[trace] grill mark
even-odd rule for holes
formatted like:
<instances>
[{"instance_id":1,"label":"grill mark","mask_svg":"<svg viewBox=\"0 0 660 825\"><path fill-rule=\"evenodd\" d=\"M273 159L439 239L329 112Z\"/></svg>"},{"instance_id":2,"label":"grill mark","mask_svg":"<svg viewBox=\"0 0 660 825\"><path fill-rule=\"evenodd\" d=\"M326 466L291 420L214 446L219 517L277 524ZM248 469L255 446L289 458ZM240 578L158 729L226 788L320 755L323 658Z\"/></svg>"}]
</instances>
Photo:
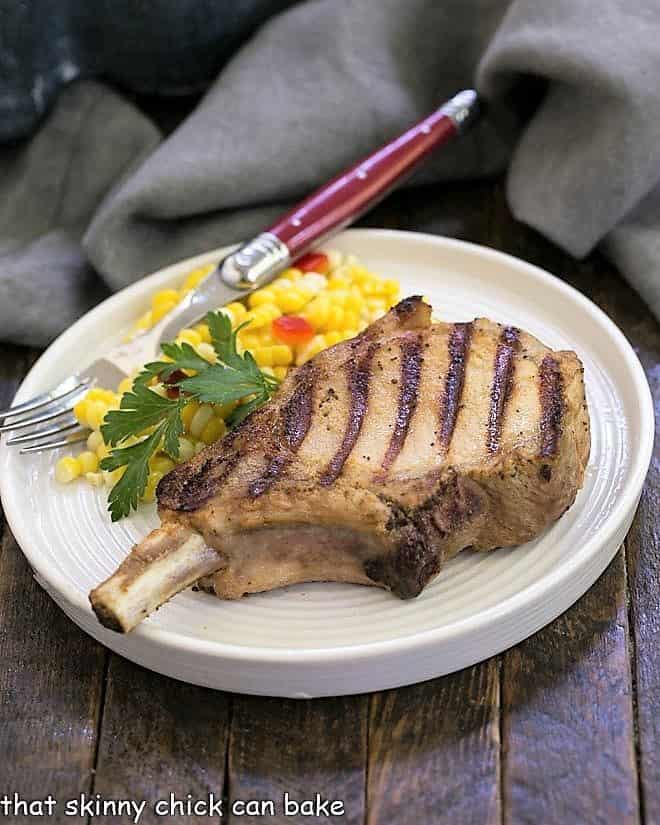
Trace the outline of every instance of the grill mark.
<instances>
[{"instance_id":1,"label":"grill mark","mask_svg":"<svg viewBox=\"0 0 660 825\"><path fill-rule=\"evenodd\" d=\"M539 369L539 393L541 408L540 426L541 438L540 456L546 458L556 454L562 430L562 420L564 408L563 395L563 381L558 361L551 355L545 355Z\"/></svg>"},{"instance_id":2,"label":"grill mark","mask_svg":"<svg viewBox=\"0 0 660 825\"><path fill-rule=\"evenodd\" d=\"M403 339L401 346L401 384L394 427L386 453L381 464L382 472L386 472L394 462L402 449L408 434L411 421L418 404L418 396L422 366L422 348L420 336L416 336L412 339Z\"/></svg>"},{"instance_id":3,"label":"grill mark","mask_svg":"<svg viewBox=\"0 0 660 825\"><path fill-rule=\"evenodd\" d=\"M310 361L300 368L296 377L296 386L291 396L282 409L283 438L279 453L271 458L262 475L250 483L248 487L248 495L254 499L266 492L278 479L296 454L309 430L311 424L314 393L314 372Z\"/></svg>"},{"instance_id":4,"label":"grill mark","mask_svg":"<svg viewBox=\"0 0 660 825\"><path fill-rule=\"evenodd\" d=\"M493 382L491 388L490 405L487 428L487 450L491 455L496 453L499 449L505 407L511 392L513 380L515 355L519 347L519 330L514 327L507 327L502 330L495 355L493 370Z\"/></svg>"},{"instance_id":5,"label":"grill mark","mask_svg":"<svg viewBox=\"0 0 660 825\"><path fill-rule=\"evenodd\" d=\"M331 486L341 473L345 463L357 441L367 409L373 355L378 348L377 344L371 344L359 361L348 363L348 382L350 397L350 402L347 427L340 446L319 479L319 484L324 487Z\"/></svg>"},{"instance_id":6,"label":"grill mark","mask_svg":"<svg viewBox=\"0 0 660 825\"><path fill-rule=\"evenodd\" d=\"M440 408L440 424L439 441L442 452L447 452L451 443L456 423L464 386L466 361L472 335L473 323L455 323L448 341L449 363L444 385Z\"/></svg>"}]
</instances>

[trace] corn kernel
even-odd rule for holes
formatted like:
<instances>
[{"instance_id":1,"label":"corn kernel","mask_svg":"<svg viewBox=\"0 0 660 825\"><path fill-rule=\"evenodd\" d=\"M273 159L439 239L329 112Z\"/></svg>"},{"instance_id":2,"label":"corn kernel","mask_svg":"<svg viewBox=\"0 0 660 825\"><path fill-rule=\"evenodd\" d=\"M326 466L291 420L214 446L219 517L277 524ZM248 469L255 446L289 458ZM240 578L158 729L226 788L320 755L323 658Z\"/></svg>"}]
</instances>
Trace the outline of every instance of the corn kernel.
<instances>
[{"instance_id":1,"label":"corn kernel","mask_svg":"<svg viewBox=\"0 0 660 825\"><path fill-rule=\"evenodd\" d=\"M85 480L90 484L96 487L102 487L104 483L103 472L89 472L85 474Z\"/></svg>"},{"instance_id":2,"label":"corn kernel","mask_svg":"<svg viewBox=\"0 0 660 825\"><path fill-rule=\"evenodd\" d=\"M179 437L179 456L178 460L181 462L189 460L194 454L194 444L191 440L184 437Z\"/></svg>"},{"instance_id":3,"label":"corn kernel","mask_svg":"<svg viewBox=\"0 0 660 825\"><path fill-rule=\"evenodd\" d=\"M281 291L285 291L291 288L294 282L291 279L283 277L279 277L270 285L270 289L277 293Z\"/></svg>"},{"instance_id":4,"label":"corn kernel","mask_svg":"<svg viewBox=\"0 0 660 825\"><path fill-rule=\"evenodd\" d=\"M360 320L360 316L358 312L352 311L346 311L344 317L344 328L354 329L358 327Z\"/></svg>"},{"instance_id":5,"label":"corn kernel","mask_svg":"<svg viewBox=\"0 0 660 825\"><path fill-rule=\"evenodd\" d=\"M213 410L211 406L206 404L199 407L192 419L189 429L190 433L196 438L200 438L202 432L213 416Z\"/></svg>"},{"instance_id":6,"label":"corn kernel","mask_svg":"<svg viewBox=\"0 0 660 825\"><path fill-rule=\"evenodd\" d=\"M102 460L110 455L110 450L106 444L102 443L97 447L95 451L100 464Z\"/></svg>"},{"instance_id":7,"label":"corn kernel","mask_svg":"<svg viewBox=\"0 0 660 825\"><path fill-rule=\"evenodd\" d=\"M155 492L158 485L164 474L158 471L151 471L149 474L146 487L142 497L142 500L148 503L153 502L155 498Z\"/></svg>"},{"instance_id":8,"label":"corn kernel","mask_svg":"<svg viewBox=\"0 0 660 825\"><path fill-rule=\"evenodd\" d=\"M67 456L60 459L55 466L55 477L58 482L64 484L69 483L79 476L81 473L81 465L77 458L71 456Z\"/></svg>"},{"instance_id":9,"label":"corn kernel","mask_svg":"<svg viewBox=\"0 0 660 825\"><path fill-rule=\"evenodd\" d=\"M102 471L103 479L105 485L110 487L115 485L121 479L126 469L125 465L112 471Z\"/></svg>"},{"instance_id":10,"label":"corn kernel","mask_svg":"<svg viewBox=\"0 0 660 825\"><path fill-rule=\"evenodd\" d=\"M265 367L260 367L262 374L264 374L274 378L275 376L274 367L268 366L263 366Z\"/></svg>"},{"instance_id":11,"label":"corn kernel","mask_svg":"<svg viewBox=\"0 0 660 825\"><path fill-rule=\"evenodd\" d=\"M195 347L202 343L202 337L198 331L194 329L188 328L180 331L177 337L178 341L187 343L194 347Z\"/></svg>"},{"instance_id":12,"label":"corn kernel","mask_svg":"<svg viewBox=\"0 0 660 825\"><path fill-rule=\"evenodd\" d=\"M330 307L330 301L326 295L320 295L309 303L305 309L304 316L314 328L318 330L326 324Z\"/></svg>"},{"instance_id":13,"label":"corn kernel","mask_svg":"<svg viewBox=\"0 0 660 825\"><path fill-rule=\"evenodd\" d=\"M271 304L275 302L276 298L275 292L271 289L265 288L264 289L260 289L252 293L248 298L248 304L251 309L265 304Z\"/></svg>"},{"instance_id":14,"label":"corn kernel","mask_svg":"<svg viewBox=\"0 0 660 825\"><path fill-rule=\"evenodd\" d=\"M199 323L201 324L196 325L195 329L200 335L202 342L207 343L211 343L211 338L210 331L208 325L204 323Z\"/></svg>"},{"instance_id":15,"label":"corn kernel","mask_svg":"<svg viewBox=\"0 0 660 825\"><path fill-rule=\"evenodd\" d=\"M203 358L211 363L215 363L217 360L217 355L214 348L211 344L205 342L201 342L196 348L198 354Z\"/></svg>"},{"instance_id":16,"label":"corn kernel","mask_svg":"<svg viewBox=\"0 0 660 825\"><path fill-rule=\"evenodd\" d=\"M207 445L202 441L197 441L199 442L196 442L194 450L195 454L197 454L201 452L205 449Z\"/></svg>"},{"instance_id":17,"label":"corn kernel","mask_svg":"<svg viewBox=\"0 0 660 825\"><path fill-rule=\"evenodd\" d=\"M108 409L107 405L102 401L90 401L87 406L86 417L87 426L94 430L99 430L102 424Z\"/></svg>"},{"instance_id":18,"label":"corn kernel","mask_svg":"<svg viewBox=\"0 0 660 825\"><path fill-rule=\"evenodd\" d=\"M86 399L82 399L74 405L73 414L80 424L84 426L88 426L87 420L87 416L89 403Z\"/></svg>"},{"instance_id":19,"label":"corn kernel","mask_svg":"<svg viewBox=\"0 0 660 825\"><path fill-rule=\"evenodd\" d=\"M299 350L296 359L296 364L300 365L304 363L320 352L325 348L325 338L321 335L315 335L310 341Z\"/></svg>"},{"instance_id":20,"label":"corn kernel","mask_svg":"<svg viewBox=\"0 0 660 825\"><path fill-rule=\"evenodd\" d=\"M223 308L231 314L234 324L241 323L244 319L247 313L247 310L243 304L239 302L232 302Z\"/></svg>"},{"instance_id":21,"label":"corn kernel","mask_svg":"<svg viewBox=\"0 0 660 825\"><path fill-rule=\"evenodd\" d=\"M341 306L335 305L330 307L325 327L329 330L336 329L340 329L343 327L344 311Z\"/></svg>"},{"instance_id":22,"label":"corn kernel","mask_svg":"<svg viewBox=\"0 0 660 825\"><path fill-rule=\"evenodd\" d=\"M284 270L281 274L281 278L286 278L294 282L300 279L303 275L302 271L294 267L291 267Z\"/></svg>"},{"instance_id":23,"label":"corn kernel","mask_svg":"<svg viewBox=\"0 0 660 825\"><path fill-rule=\"evenodd\" d=\"M272 352L274 347L267 346L263 347L258 346L253 350L253 355L257 363L261 367L268 367L273 365L273 357Z\"/></svg>"},{"instance_id":24,"label":"corn kernel","mask_svg":"<svg viewBox=\"0 0 660 825\"><path fill-rule=\"evenodd\" d=\"M122 395L132 390L133 382L133 378L128 377L123 379L118 386L118 394Z\"/></svg>"},{"instance_id":25,"label":"corn kernel","mask_svg":"<svg viewBox=\"0 0 660 825\"><path fill-rule=\"evenodd\" d=\"M271 350L272 366L287 366L293 363L293 352L290 346L283 344L275 345L270 348Z\"/></svg>"},{"instance_id":26,"label":"corn kernel","mask_svg":"<svg viewBox=\"0 0 660 825\"><path fill-rule=\"evenodd\" d=\"M394 279L384 279L382 282L384 292L388 295L398 295L400 290L400 286L398 282Z\"/></svg>"},{"instance_id":27,"label":"corn kernel","mask_svg":"<svg viewBox=\"0 0 660 825\"><path fill-rule=\"evenodd\" d=\"M226 434L226 426L223 420L219 417L213 416L206 425L202 431L200 437L203 442L208 445L213 443Z\"/></svg>"},{"instance_id":28,"label":"corn kernel","mask_svg":"<svg viewBox=\"0 0 660 825\"><path fill-rule=\"evenodd\" d=\"M175 467L175 462L166 455L160 454L152 458L150 462L150 466L152 470L162 473L164 475L171 471Z\"/></svg>"},{"instance_id":29,"label":"corn kernel","mask_svg":"<svg viewBox=\"0 0 660 825\"><path fill-rule=\"evenodd\" d=\"M80 465L80 472L86 474L95 472L98 468L98 458L95 452L89 451L84 451L78 455L78 461Z\"/></svg>"},{"instance_id":30,"label":"corn kernel","mask_svg":"<svg viewBox=\"0 0 660 825\"><path fill-rule=\"evenodd\" d=\"M214 405L214 413L221 418L225 419L235 410L238 405L239 401L235 401L222 405Z\"/></svg>"},{"instance_id":31,"label":"corn kernel","mask_svg":"<svg viewBox=\"0 0 660 825\"><path fill-rule=\"evenodd\" d=\"M342 339L345 340L350 340L350 339L355 337L358 333L359 332L355 329L346 329L346 330L342 332Z\"/></svg>"},{"instance_id":32,"label":"corn kernel","mask_svg":"<svg viewBox=\"0 0 660 825\"><path fill-rule=\"evenodd\" d=\"M282 312L289 313L293 313L299 311L309 300L309 294L295 288L277 295L277 305Z\"/></svg>"},{"instance_id":33,"label":"corn kernel","mask_svg":"<svg viewBox=\"0 0 660 825\"><path fill-rule=\"evenodd\" d=\"M343 334L339 331L335 330L327 333L323 336L327 347L333 346L343 340Z\"/></svg>"},{"instance_id":34,"label":"corn kernel","mask_svg":"<svg viewBox=\"0 0 660 825\"><path fill-rule=\"evenodd\" d=\"M87 439L86 445L89 450L95 452L98 448L104 444L103 437L99 431L94 431L90 433Z\"/></svg>"},{"instance_id":35,"label":"corn kernel","mask_svg":"<svg viewBox=\"0 0 660 825\"><path fill-rule=\"evenodd\" d=\"M386 301L381 297L368 297L365 302L367 307L371 310L378 309L384 311L386 307Z\"/></svg>"},{"instance_id":36,"label":"corn kernel","mask_svg":"<svg viewBox=\"0 0 660 825\"><path fill-rule=\"evenodd\" d=\"M285 379L288 372L288 367L282 366L275 366L273 370L274 377L281 381Z\"/></svg>"},{"instance_id":37,"label":"corn kernel","mask_svg":"<svg viewBox=\"0 0 660 825\"><path fill-rule=\"evenodd\" d=\"M339 276L332 276L328 281L328 289L332 291L348 290L351 286L351 282L347 278Z\"/></svg>"},{"instance_id":38,"label":"corn kernel","mask_svg":"<svg viewBox=\"0 0 660 825\"><path fill-rule=\"evenodd\" d=\"M197 402L193 401L185 405L181 415L184 428L189 433L192 421L200 406Z\"/></svg>"},{"instance_id":39,"label":"corn kernel","mask_svg":"<svg viewBox=\"0 0 660 825\"><path fill-rule=\"evenodd\" d=\"M313 293L317 293L326 288L328 282L326 276L320 273L311 271L304 274L302 278L298 282L299 286L309 290Z\"/></svg>"}]
</instances>

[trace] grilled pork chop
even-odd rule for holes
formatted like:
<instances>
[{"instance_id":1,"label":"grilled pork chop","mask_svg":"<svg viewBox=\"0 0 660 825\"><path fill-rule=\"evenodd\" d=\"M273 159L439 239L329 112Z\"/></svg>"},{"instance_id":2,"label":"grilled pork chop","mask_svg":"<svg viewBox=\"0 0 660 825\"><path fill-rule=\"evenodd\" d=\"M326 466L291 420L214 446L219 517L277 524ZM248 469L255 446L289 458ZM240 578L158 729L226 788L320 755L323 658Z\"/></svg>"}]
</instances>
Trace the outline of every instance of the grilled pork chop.
<instances>
[{"instance_id":1,"label":"grilled pork chop","mask_svg":"<svg viewBox=\"0 0 660 825\"><path fill-rule=\"evenodd\" d=\"M431 308L416 296L405 300L355 338L326 350L288 376L271 403L252 414L230 435L164 476L157 491L162 526L135 547L116 572L89 595L93 608L103 625L125 633L177 592L197 581L221 598L236 599L246 594L306 581L339 581L382 586L402 598L416 597L447 560L466 547L483 550L522 543L535 537L571 506L582 481L591 443L581 364L574 352L553 352L527 333L480 318L468 323L431 323Z\"/></svg>"}]
</instances>

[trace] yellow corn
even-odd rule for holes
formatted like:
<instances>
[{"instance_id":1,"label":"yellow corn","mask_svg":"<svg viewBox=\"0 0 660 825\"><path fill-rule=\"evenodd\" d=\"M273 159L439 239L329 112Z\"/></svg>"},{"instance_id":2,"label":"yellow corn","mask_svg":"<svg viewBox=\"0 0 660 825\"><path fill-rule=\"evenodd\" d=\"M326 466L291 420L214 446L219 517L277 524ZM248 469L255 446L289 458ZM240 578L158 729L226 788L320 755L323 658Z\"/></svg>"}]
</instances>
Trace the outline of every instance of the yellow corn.
<instances>
[{"instance_id":1,"label":"yellow corn","mask_svg":"<svg viewBox=\"0 0 660 825\"><path fill-rule=\"evenodd\" d=\"M195 415L199 409L199 403L192 401L187 404L184 408L181 414L182 421L185 430L189 432L192 421Z\"/></svg>"},{"instance_id":2,"label":"yellow corn","mask_svg":"<svg viewBox=\"0 0 660 825\"><path fill-rule=\"evenodd\" d=\"M194 347L196 347L203 342L200 332L194 329L188 328L180 331L177 337L177 341L187 343Z\"/></svg>"},{"instance_id":3,"label":"yellow corn","mask_svg":"<svg viewBox=\"0 0 660 825\"><path fill-rule=\"evenodd\" d=\"M102 472L89 472L85 474L85 480L91 485L96 487L100 487L104 485L104 480Z\"/></svg>"},{"instance_id":4,"label":"yellow corn","mask_svg":"<svg viewBox=\"0 0 660 825\"><path fill-rule=\"evenodd\" d=\"M200 434L200 438L205 444L210 445L226 434L226 426L223 420L217 416L213 416L206 425Z\"/></svg>"},{"instance_id":5,"label":"yellow corn","mask_svg":"<svg viewBox=\"0 0 660 825\"><path fill-rule=\"evenodd\" d=\"M154 456L149 464L152 470L162 473L164 475L171 471L175 467L175 462L167 456L163 454Z\"/></svg>"},{"instance_id":6,"label":"yellow corn","mask_svg":"<svg viewBox=\"0 0 660 825\"><path fill-rule=\"evenodd\" d=\"M224 307L224 310L228 311L232 318L234 325L241 323L245 318L247 311L244 305L238 302L233 302Z\"/></svg>"},{"instance_id":7,"label":"yellow corn","mask_svg":"<svg viewBox=\"0 0 660 825\"><path fill-rule=\"evenodd\" d=\"M341 332L337 330L325 333L324 338L326 346L329 347L333 346L343 340L343 336Z\"/></svg>"},{"instance_id":8,"label":"yellow corn","mask_svg":"<svg viewBox=\"0 0 660 825\"><path fill-rule=\"evenodd\" d=\"M164 474L164 473L154 470L153 470L148 474L147 484L143 495L142 500L148 503L154 501L156 488Z\"/></svg>"},{"instance_id":9,"label":"yellow corn","mask_svg":"<svg viewBox=\"0 0 660 825\"><path fill-rule=\"evenodd\" d=\"M187 461L189 459L194 455L194 443L190 439L183 437L179 437L179 462Z\"/></svg>"},{"instance_id":10,"label":"yellow corn","mask_svg":"<svg viewBox=\"0 0 660 825\"><path fill-rule=\"evenodd\" d=\"M296 364L301 365L326 348L324 336L320 335L315 335L312 339L299 350L296 359Z\"/></svg>"},{"instance_id":11,"label":"yellow corn","mask_svg":"<svg viewBox=\"0 0 660 825\"><path fill-rule=\"evenodd\" d=\"M200 438L202 432L213 416L213 410L210 405L204 404L199 407L192 419L189 429L190 434L196 438Z\"/></svg>"},{"instance_id":12,"label":"yellow corn","mask_svg":"<svg viewBox=\"0 0 660 825\"><path fill-rule=\"evenodd\" d=\"M152 309L152 323L155 324L160 320L175 307L178 301L173 301L164 302L159 305L157 309Z\"/></svg>"},{"instance_id":13,"label":"yellow corn","mask_svg":"<svg viewBox=\"0 0 660 825\"><path fill-rule=\"evenodd\" d=\"M99 461L95 452L88 450L88 451L81 452L77 458L80 466L80 472L86 474L96 472Z\"/></svg>"},{"instance_id":14,"label":"yellow corn","mask_svg":"<svg viewBox=\"0 0 660 825\"><path fill-rule=\"evenodd\" d=\"M221 418L226 419L234 410L238 405L238 401L234 401L228 403L224 405L214 405L214 413Z\"/></svg>"},{"instance_id":15,"label":"yellow corn","mask_svg":"<svg viewBox=\"0 0 660 825\"><path fill-rule=\"evenodd\" d=\"M79 476L81 474L82 470L80 463L77 458L71 456L67 456L60 459L55 466L55 477L58 482L64 484L69 483Z\"/></svg>"},{"instance_id":16,"label":"yellow corn","mask_svg":"<svg viewBox=\"0 0 660 825\"><path fill-rule=\"evenodd\" d=\"M276 298L275 292L271 289L265 288L264 289L260 289L252 293L248 298L248 304L251 309L265 304L271 304L275 302Z\"/></svg>"},{"instance_id":17,"label":"yellow corn","mask_svg":"<svg viewBox=\"0 0 660 825\"><path fill-rule=\"evenodd\" d=\"M284 366L277 366L273 367L273 371L274 377L281 381L285 379L288 372L288 367Z\"/></svg>"},{"instance_id":18,"label":"yellow corn","mask_svg":"<svg viewBox=\"0 0 660 825\"><path fill-rule=\"evenodd\" d=\"M128 377L121 381L118 387L118 394L122 395L128 392L132 389L133 382L132 378Z\"/></svg>"},{"instance_id":19,"label":"yellow corn","mask_svg":"<svg viewBox=\"0 0 660 825\"><path fill-rule=\"evenodd\" d=\"M198 354L203 358L211 363L215 363L217 360L217 356L215 351L212 345L205 342L201 342L196 348Z\"/></svg>"},{"instance_id":20,"label":"yellow corn","mask_svg":"<svg viewBox=\"0 0 660 825\"><path fill-rule=\"evenodd\" d=\"M151 305L152 312L165 305L168 306L173 303L178 303L179 297L178 291L174 289L165 289L155 293L152 298Z\"/></svg>"},{"instance_id":21,"label":"yellow corn","mask_svg":"<svg viewBox=\"0 0 660 825\"><path fill-rule=\"evenodd\" d=\"M286 269L282 272L280 277L288 279L295 282L300 279L303 275L302 271L294 267L291 267Z\"/></svg>"},{"instance_id":22,"label":"yellow corn","mask_svg":"<svg viewBox=\"0 0 660 825\"><path fill-rule=\"evenodd\" d=\"M194 328L200 335L201 339L203 343L211 343L211 337L208 325L204 323L200 323Z\"/></svg>"},{"instance_id":23,"label":"yellow corn","mask_svg":"<svg viewBox=\"0 0 660 825\"><path fill-rule=\"evenodd\" d=\"M87 449L95 453L97 449L104 444L103 438L100 432L94 431L88 436L86 443Z\"/></svg>"},{"instance_id":24,"label":"yellow corn","mask_svg":"<svg viewBox=\"0 0 660 825\"><path fill-rule=\"evenodd\" d=\"M283 292L277 296L277 305L283 313L294 313L303 308L310 298L310 294L295 287L285 292Z\"/></svg>"},{"instance_id":25,"label":"yellow corn","mask_svg":"<svg viewBox=\"0 0 660 825\"><path fill-rule=\"evenodd\" d=\"M96 448L96 454L99 461L100 462L110 454L110 451L108 447L105 443L101 443L99 447Z\"/></svg>"}]
</instances>

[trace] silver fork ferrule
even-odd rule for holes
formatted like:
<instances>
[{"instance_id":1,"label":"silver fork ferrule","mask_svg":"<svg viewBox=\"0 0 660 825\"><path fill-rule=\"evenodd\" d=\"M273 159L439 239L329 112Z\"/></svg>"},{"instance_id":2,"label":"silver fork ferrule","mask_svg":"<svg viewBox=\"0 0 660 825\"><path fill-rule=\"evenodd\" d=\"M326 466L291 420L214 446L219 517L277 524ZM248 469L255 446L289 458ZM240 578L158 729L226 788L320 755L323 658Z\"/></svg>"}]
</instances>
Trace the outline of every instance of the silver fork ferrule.
<instances>
[{"instance_id":1,"label":"silver fork ferrule","mask_svg":"<svg viewBox=\"0 0 660 825\"><path fill-rule=\"evenodd\" d=\"M480 103L478 93L472 89L468 89L458 93L442 106L441 112L451 119L458 133L465 131L476 119L480 111Z\"/></svg>"},{"instance_id":2,"label":"silver fork ferrule","mask_svg":"<svg viewBox=\"0 0 660 825\"><path fill-rule=\"evenodd\" d=\"M290 263L291 257L288 247L275 234L265 232L260 234L237 250L226 257L218 266L218 273L223 281L232 288L249 289L260 286L268 282L280 271Z\"/></svg>"}]
</instances>

